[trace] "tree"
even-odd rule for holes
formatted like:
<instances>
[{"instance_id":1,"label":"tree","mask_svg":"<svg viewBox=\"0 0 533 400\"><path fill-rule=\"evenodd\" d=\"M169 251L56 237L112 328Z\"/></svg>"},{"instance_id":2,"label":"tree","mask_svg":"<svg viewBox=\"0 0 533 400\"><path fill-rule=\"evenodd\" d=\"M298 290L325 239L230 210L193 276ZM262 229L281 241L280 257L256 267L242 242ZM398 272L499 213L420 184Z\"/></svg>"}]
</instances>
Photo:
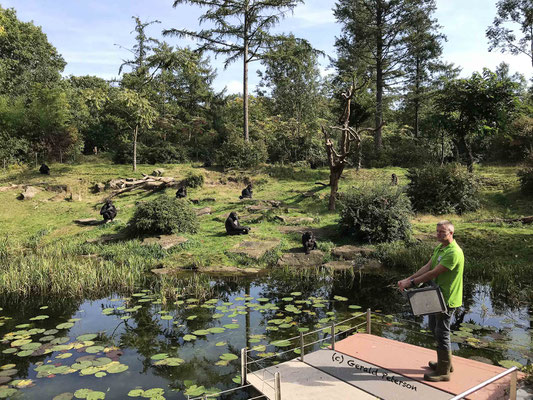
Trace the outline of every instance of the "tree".
<instances>
[{"instance_id":1,"label":"tree","mask_svg":"<svg viewBox=\"0 0 533 400\"><path fill-rule=\"evenodd\" d=\"M47 85L56 85L60 80L60 74L63 70L66 63L54 46L49 43L45 34L31 22L26 23L18 20L15 9L5 9L0 6L0 94L6 94L12 96L27 95L31 90L32 85L36 83Z\"/></svg>"},{"instance_id":2,"label":"tree","mask_svg":"<svg viewBox=\"0 0 533 400\"><path fill-rule=\"evenodd\" d=\"M472 173L476 150L480 147L482 140L501 129L517 108L519 99L518 94L519 84L506 76L501 76L485 68L482 74L474 73L469 79L454 79L446 82L436 101L438 110L443 112L445 119L444 126L452 138L458 155L465 158L469 171Z\"/></svg>"},{"instance_id":3,"label":"tree","mask_svg":"<svg viewBox=\"0 0 533 400\"><path fill-rule=\"evenodd\" d=\"M413 132L415 137L419 137L421 108L426 102L431 83L432 75L436 72L441 71L445 66L438 60L442 54L442 47L441 42L447 38L437 32L440 27L435 20L431 17L436 8L434 0L429 0L414 11L414 23L408 27L408 34L406 38L407 48L407 56L403 63L405 73L407 93L404 98L404 106L408 111L409 119L408 117L409 125L413 127Z\"/></svg>"},{"instance_id":4,"label":"tree","mask_svg":"<svg viewBox=\"0 0 533 400\"><path fill-rule=\"evenodd\" d=\"M401 67L408 55L408 44L406 40L409 34L409 29L416 21L416 11L425 0L339 0L334 10L334 15L343 26L341 36L336 39L335 45L337 49L338 57L335 63L339 73L346 73L350 74L355 71L358 75L365 74L371 76L375 85L375 121L374 142L376 150L380 150L382 146L383 98L385 90L393 86L398 82L402 75Z\"/></svg>"},{"instance_id":5,"label":"tree","mask_svg":"<svg viewBox=\"0 0 533 400\"><path fill-rule=\"evenodd\" d=\"M288 11L292 11L302 0L174 0L173 7L185 3L208 7L208 9L199 19L200 23L209 22L213 24L214 28L202 30L197 32L183 29L172 29L163 31L164 35L172 35L180 37L187 36L197 39L204 43L200 46L200 50L210 50L218 54L226 55L225 68L242 57L243 63L243 133L245 141L249 141L248 120L248 66L250 62L260 59L264 51L268 46L272 39L268 32Z\"/></svg>"},{"instance_id":6,"label":"tree","mask_svg":"<svg viewBox=\"0 0 533 400\"><path fill-rule=\"evenodd\" d=\"M324 136L326 151L328 159L328 164L330 168L330 187L329 210L335 210L335 205L338 188L338 183L347 164L349 155L352 149L351 145L354 141L356 146L360 146L362 133L366 131L374 131L374 128L363 128L355 129L350 126L351 106L351 102L356 92L364 87L366 82L357 87L355 85L355 78L354 81L349 89L342 93L342 97L344 101L344 109L342 115L339 119L339 126L332 126L328 128L332 131L340 131L339 149L337 152L334 148L334 142L331 137L331 133L323 125L322 129Z\"/></svg>"},{"instance_id":7,"label":"tree","mask_svg":"<svg viewBox=\"0 0 533 400\"><path fill-rule=\"evenodd\" d=\"M497 9L497 14L493 21L493 25L487 28L486 35L489 40L489 51L496 49L500 49L502 53L509 52L514 55L521 54L527 55L531 60L532 67L533 65L533 3L529 0L499 0L496 5ZM516 30L510 26L518 24L522 37L518 38Z\"/></svg>"}]
</instances>

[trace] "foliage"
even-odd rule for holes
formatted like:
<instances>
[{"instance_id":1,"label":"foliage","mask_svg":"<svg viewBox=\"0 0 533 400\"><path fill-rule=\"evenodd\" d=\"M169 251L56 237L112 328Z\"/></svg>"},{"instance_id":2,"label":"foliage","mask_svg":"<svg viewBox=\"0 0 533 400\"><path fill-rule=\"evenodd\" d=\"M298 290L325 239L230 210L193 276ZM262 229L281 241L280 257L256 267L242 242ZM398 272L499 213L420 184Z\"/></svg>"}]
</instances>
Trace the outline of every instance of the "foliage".
<instances>
[{"instance_id":1,"label":"foliage","mask_svg":"<svg viewBox=\"0 0 533 400\"><path fill-rule=\"evenodd\" d=\"M184 180L185 185L190 188L200 188L203 186L204 182L204 175L200 172L189 172Z\"/></svg>"},{"instance_id":2,"label":"foliage","mask_svg":"<svg viewBox=\"0 0 533 400\"><path fill-rule=\"evenodd\" d=\"M405 241L396 241L389 243L382 243L377 246L375 256L388 268L405 271L413 271L426 264L433 250L433 246L428 243L416 241L409 242Z\"/></svg>"},{"instance_id":3,"label":"foliage","mask_svg":"<svg viewBox=\"0 0 533 400\"><path fill-rule=\"evenodd\" d=\"M0 95L19 96L24 96L29 94L33 84L40 84L49 87L54 85L60 81L60 75L66 63L55 47L50 44L40 27L35 26L33 22L22 22L18 20L15 9L5 9L0 6Z\"/></svg>"},{"instance_id":4,"label":"foliage","mask_svg":"<svg viewBox=\"0 0 533 400\"><path fill-rule=\"evenodd\" d=\"M158 141L149 145L142 145L142 149L138 147L138 157L150 164L159 164L182 163L187 161L187 155L185 154L185 150L182 146L178 146L172 143L164 141ZM140 161L137 162L144 162Z\"/></svg>"},{"instance_id":5,"label":"foliage","mask_svg":"<svg viewBox=\"0 0 533 400\"><path fill-rule=\"evenodd\" d=\"M183 233L196 233L199 227L196 215L194 210L186 200L172 198L168 196L164 195L154 200L139 204L129 224L135 234L160 234Z\"/></svg>"},{"instance_id":6,"label":"foliage","mask_svg":"<svg viewBox=\"0 0 533 400\"><path fill-rule=\"evenodd\" d=\"M261 163L265 162L267 158L267 154L266 147L262 141L246 141L237 135L233 134L224 142L216 154L217 164L225 168L249 168L257 166Z\"/></svg>"},{"instance_id":7,"label":"foliage","mask_svg":"<svg viewBox=\"0 0 533 400\"><path fill-rule=\"evenodd\" d=\"M498 0L496 5L497 9L497 14L494 19L493 25L487 28L486 35L489 40L490 45L489 50L499 49L503 52L509 52L514 55L519 54L525 54L530 58L533 66L533 5L530 0ZM515 31L509 27L518 25L523 37L519 37Z\"/></svg>"},{"instance_id":8,"label":"foliage","mask_svg":"<svg viewBox=\"0 0 533 400\"><path fill-rule=\"evenodd\" d=\"M530 167L519 170L517 174L519 178L520 182L521 191L525 194L533 194L533 167Z\"/></svg>"},{"instance_id":9,"label":"foliage","mask_svg":"<svg viewBox=\"0 0 533 400\"><path fill-rule=\"evenodd\" d=\"M454 213L461 214L468 211L473 211L479 208L480 204L478 191L479 185L477 178L463 167L457 164L447 164L443 166L429 164L420 168L413 168L408 170L407 177L409 181L407 188L407 194L411 200L412 205L414 210L436 214Z\"/></svg>"},{"instance_id":10,"label":"foliage","mask_svg":"<svg viewBox=\"0 0 533 400\"><path fill-rule=\"evenodd\" d=\"M409 221L411 214L411 206L409 200L399 188L385 185L368 188L354 188L343 194L341 198L340 224L343 229L360 240L368 241L373 243L388 242L407 239L411 232L411 225Z\"/></svg>"}]
</instances>

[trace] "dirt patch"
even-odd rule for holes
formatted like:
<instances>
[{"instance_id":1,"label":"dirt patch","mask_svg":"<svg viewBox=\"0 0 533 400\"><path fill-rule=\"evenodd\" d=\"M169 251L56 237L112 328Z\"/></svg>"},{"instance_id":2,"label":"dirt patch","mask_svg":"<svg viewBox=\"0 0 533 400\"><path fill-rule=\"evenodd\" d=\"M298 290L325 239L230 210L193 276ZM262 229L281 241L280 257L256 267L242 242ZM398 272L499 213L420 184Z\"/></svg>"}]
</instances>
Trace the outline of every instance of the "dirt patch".
<instances>
[{"instance_id":1,"label":"dirt patch","mask_svg":"<svg viewBox=\"0 0 533 400\"><path fill-rule=\"evenodd\" d=\"M152 245L156 244L161 246L162 249L167 250L179 245L188 241L188 239L184 237L180 236L170 235L161 235L159 236L146 238L142 241L141 245L145 246L148 245Z\"/></svg>"},{"instance_id":2,"label":"dirt patch","mask_svg":"<svg viewBox=\"0 0 533 400\"><path fill-rule=\"evenodd\" d=\"M243 255L252 259L257 260L264 256L267 252L272 250L276 248L280 245L280 240L272 240L268 241L244 241L236 245L231 249L227 252L239 255Z\"/></svg>"},{"instance_id":3,"label":"dirt patch","mask_svg":"<svg viewBox=\"0 0 533 400\"><path fill-rule=\"evenodd\" d=\"M354 260L362 256L367 257L374 253L375 251L374 249L367 247L362 247L350 245L341 246L336 248L332 250L332 255L340 259L345 260Z\"/></svg>"},{"instance_id":4,"label":"dirt patch","mask_svg":"<svg viewBox=\"0 0 533 400\"><path fill-rule=\"evenodd\" d=\"M324 257L324 253L319 250L314 250L309 253L311 254L299 253L289 253L283 254L281 258L278 261L277 265L280 266L305 267L314 267L322 265Z\"/></svg>"},{"instance_id":5,"label":"dirt patch","mask_svg":"<svg viewBox=\"0 0 533 400\"><path fill-rule=\"evenodd\" d=\"M318 228L314 228L306 226L280 226L278 229L280 232L285 234L289 233L296 233L303 234L304 232L311 231L317 239L322 239L335 236L339 233L335 229L327 227Z\"/></svg>"}]
</instances>

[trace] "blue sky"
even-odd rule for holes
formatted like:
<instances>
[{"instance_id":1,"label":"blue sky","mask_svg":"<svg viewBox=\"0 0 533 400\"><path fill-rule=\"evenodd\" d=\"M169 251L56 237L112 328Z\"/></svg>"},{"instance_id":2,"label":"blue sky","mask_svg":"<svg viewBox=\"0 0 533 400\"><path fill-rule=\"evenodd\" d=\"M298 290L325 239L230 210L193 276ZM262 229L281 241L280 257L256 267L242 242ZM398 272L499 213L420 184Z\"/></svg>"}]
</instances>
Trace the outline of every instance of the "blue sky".
<instances>
[{"instance_id":1,"label":"blue sky","mask_svg":"<svg viewBox=\"0 0 533 400\"><path fill-rule=\"evenodd\" d=\"M49 40L63 56L68 63L64 75L96 75L106 79L116 77L122 60L129 58L129 52L123 48L132 48L135 36L131 32L134 26L133 15L139 16L143 21L160 20L161 24L152 25L148 32L150 36L159 37L162 29L177 28L198 29L198 17L202 12L197 6L181 5L172 9L172 0L0 0L0 5L5 8L16 8L19 20L32 21L42 28ZM530 79L533 73L530 60L526 55L514 56L497 52L489 53L484 31L494 18L496 0L437 0L437 11L435 15L448 39L444 46L443 59L463 68L462 75L466 76L485 67L493 69L502 61L509 63L511 72L520 72ZM296 36L309 40L313 46L335 57L334 45L335 36L340 34L340 26L336 23L331 10L335 0L307 0L275 28L276 32L292 33ZM212 64L217 70L218 75L214 84L217 90L227 87L229 94L242 91L242 66L237 62L224 71L222 64L223 59L211 57ZM167 38L166 41L173 45L194 47L195 43L188 39ZM255 72L261 65L255 62L250 69L250 83L252 87L259 82ZM324 58L321 65L326 69L328 61Z\"/></svg>"}]
</instances>

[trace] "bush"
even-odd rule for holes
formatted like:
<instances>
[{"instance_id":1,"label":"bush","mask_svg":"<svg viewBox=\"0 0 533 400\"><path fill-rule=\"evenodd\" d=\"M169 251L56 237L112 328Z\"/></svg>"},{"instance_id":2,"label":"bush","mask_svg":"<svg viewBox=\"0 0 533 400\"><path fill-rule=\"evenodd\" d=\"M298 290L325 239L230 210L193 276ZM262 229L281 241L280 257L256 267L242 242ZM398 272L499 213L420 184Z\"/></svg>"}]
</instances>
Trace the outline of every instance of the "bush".
<instances>
[{"instance_id":1,"label":"bush","mask_svg":"<svg viewBox=\"0 0 533 400\"><path fill-rule=\"evenodd\" d=\"M198 224L197 217L194 210L186 200L172 198L164 195L154 200L149 202L139 204L129 224L135 234L160 234L183 233L196 233L198 230Z\"/></svg>"},{"instance_id":2,"label":"bush","mask_svg":"<svg viewBox=\"0 0 533 400\"><path fill-rule=\"evenodd\" d=\"M353 189L342 195L340 203L341 208L340 215L340 223L342 228L360 240L372 242L387 242L406 239L410 237L411 227L409 220L411 213L411 206L409 200L399 188L387 186L379 186L371 189L365 188Z\"/></svg>"},{"instance_id":3,"label":"bush","mask_svg":"<svg viewBox=\"0 0 533 400\"><path fill-rule=\"evenodd\" d=\"M171 143L167 142L159 142L154 144L149 147L144 148L142 152L143 159L145 159L147 163L152 164L159 164L182 163L187 161L187 157L184 148L181 146L177 146Z\"/></svg>"},{"instance_id":4,"label":"bush","mask_svg":"<svg viewBox=\"0 0 533 400\"><path fill-rule=\"evenodd\" d=\"M435 245L429 243L413 241L415 242L396 241L389 243L383 243L377 246L375 256L388 268L405 271L415 271L425 264L432 253Z\"/></svg>"},{"instance_id":5,"label":"bush","mask_svg":"<svg viewBox=\"0 0 533 400\"><path fill-rule=\"evenodd\" d=\"M244 139L237 135L231 135L222 145L216 155L217 163L225 168L247 168L254 167L266 161L267 157L266 147L262 141L252 141L246 142Z\"/></svg>"},{"instance_id":6,"label":"bush","mask_svg":"<svg viewBox=\"0 0 533 400\"><path fill-rule=\"evenodd\" d=\"M120 142L115 148L113 152L112 161L118 164L132 164L133 160L133 142ZM138 164L143 164L147 162L145 155L147 149L145 145L141 143L137 143L137 155L136 159Z\"/></svg>"},{"instance_id":7,"label":"bush","mask_svg":"<svg viewBox=\"0 0 533 400\"><path fill-rule=\"evenodd\" d=\"M448 164L443 166L432 165L428 165L422 168L415 168L408 170L407 176L410 181L407 187L407 194L411 201L414 210L428 212L434 214L454 213L461 214L468 211L473 211L479 208L480 204L478 191L479 185L478 179L472 174L468 172L466 168L457 164Z\"/></svg>"},{"instance_id":8,"label":"bush","mask_svg":"<svg viewBox=\"0 0 533 400\"><path fill-rule=\"evenodd\" d=\"M519 170L517 174L519 178L520 182L520 185L522 193L527 194L533 194L533 168L526 168Z\"/></svg>"},{"instance_id":9,"label":"bush","mask_svg":"<svg viewBox=\"0 0 533 400\"><path fill-rule=\"evenodd\" d=\"M202 187L204 183L204 177L202 173L190 172L190 174L189 172L184 180L184 184L188 187L191 188L195 188Z\"/></svg>"}]
</instances>

